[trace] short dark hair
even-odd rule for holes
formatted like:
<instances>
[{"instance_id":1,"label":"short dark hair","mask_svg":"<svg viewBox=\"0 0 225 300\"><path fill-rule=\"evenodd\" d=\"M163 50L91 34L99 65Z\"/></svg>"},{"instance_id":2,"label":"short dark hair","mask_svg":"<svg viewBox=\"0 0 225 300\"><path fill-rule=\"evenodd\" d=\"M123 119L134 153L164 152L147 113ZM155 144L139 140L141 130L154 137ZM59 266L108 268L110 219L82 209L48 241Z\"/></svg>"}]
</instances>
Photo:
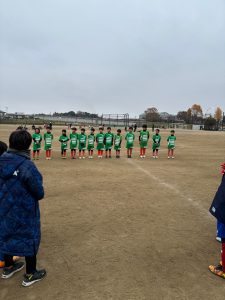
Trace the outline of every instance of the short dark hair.
<instances>
[{"instance_id":1,"label":"short dark hair","mask_svg":"<svg viewBox=\"0 0 225 300\"><path fill-rule=\"evenodd\" d=\"M107 126L107 130L111 129L110 125L108 128Z\"/></svg>"},{"instance_id":2,"label":"short dark hair","mask_svg":"<svg viewBox=\"0 0 225 300\"><path fill-rule=\"evenodd\" d=\"M9 138L9 147L13 149L20 150L25 150L29 149L30 146L32 141L32 138L29 132L25 130L17 130L13 132L12 132Z\"/></svg>"},{"instance_id":3,"label":"short dark hair","mask_svg":"<svg viewBox=\"0 0 225 300\"><path fill-rule=\"evenodd\" d=\"M0 142L0 157L6 150L7 152L7 148L8 148L7 144L1 141Z\"/></svg>"},{"instance_id":4,"label":"short dark hair","mask_svg":"<svg viewBox=\"0 0 225 300\"><path fill-rule=\"evenodd\" d=\"M131 126L128 128L133 130L133 127Z\"/></svg>"},{"instance_id":5,"label":"short dark hair","mask_svg":"<svg viewBox=\"0 0 225 300\"><path fill-rule=\"evenodd\" d=\"M66 133L66 130L64 129L61 131Z\"/></svg>"},{"instance_id":6,"label":"short dark hair","mask_svg":"<svg viewBox=\"0 0 225 300\"><path fill-rule=\"evenodd\" d=\"M117 129L117 132L121 133L121 129Z\"/></svg>"},{"instance_id":7,"label":"short dark hair","mask_svg":"<svg viewBox=\"0 0 225 300\"><path fill-rule=\"evenodd\" d=\"M73 130L77 130L77 128L75 127L70 128Z\"/></svg>"},{"instance_id":8,"label":"short dark hair","mask_svg":"<svg viewBox=\"0 0 225 300\"><path fill-rule=\"evenodd\" d=\"M148 125L144 124L143 123L142 128L147 128L147 126Z\"/></svg>"}]
</instances>

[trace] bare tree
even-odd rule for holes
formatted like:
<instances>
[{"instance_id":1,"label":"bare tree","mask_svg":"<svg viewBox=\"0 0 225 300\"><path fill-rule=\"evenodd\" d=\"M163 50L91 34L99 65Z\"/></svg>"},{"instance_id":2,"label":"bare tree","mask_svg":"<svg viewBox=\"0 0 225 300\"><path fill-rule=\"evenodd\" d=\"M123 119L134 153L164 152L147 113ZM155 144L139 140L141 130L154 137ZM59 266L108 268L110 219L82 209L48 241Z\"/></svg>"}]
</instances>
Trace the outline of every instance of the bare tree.
<instances>
[{"instance_id":1,"label":"bare tree","mask_svg":"<svg viewBox=\"0 0 225 300\"><path fill-rule=\"evenodd\" d=\"M159 113L157 109L158 108L152 107L150 108L148 108L145 112L146 120L151 122L155 122L159 121Z\"/></svg>"},{"instance_id":2,"label":"bare tree","mask_svg":"<svg viewBox=\"0 0 225 300\"><path fill-rule=\"evenodd\" d=\"M219 107L217 107L215 111L214 118L216 119L217 125L217 129L218 131L220 121L221 121L223 117L223 113L221 108Z\"/></svg>"}]
</instances>

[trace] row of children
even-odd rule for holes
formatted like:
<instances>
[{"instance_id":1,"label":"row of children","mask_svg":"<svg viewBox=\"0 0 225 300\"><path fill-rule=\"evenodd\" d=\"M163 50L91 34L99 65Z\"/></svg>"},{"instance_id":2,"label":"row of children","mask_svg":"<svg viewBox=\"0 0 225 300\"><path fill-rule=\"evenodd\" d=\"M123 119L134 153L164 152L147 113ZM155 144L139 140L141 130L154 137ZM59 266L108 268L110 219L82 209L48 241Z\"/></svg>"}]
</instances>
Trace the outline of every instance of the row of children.
<instances>
[{"instance_id":1,"label":"row of children","mask_svg":"<svg viewBox=\"0 0 225 300\"><path fill-rule=\"evenodd\" d=\"M88 149L89 158L92 159L95 146L94 146L96 142L96 148L98 151L98 158L102 158L105 150L105 158L112 158L112 147L116 152L116 158L120 158L120 153L122 140L121 129L117 129L117 133L113 134L111 131L111 127L108 127L106 133L103 132L103 127L99 127L99 131L95 136L95 129L92 127L89 135L85 134L85 128L81 128L81 133L77 133L77 127L71 127L72 132L68 136L65 129L63 129L59 141L61 144L61 157L66 159L66 154L68 147L68 142L70 141L71 158L75 160L77 148L79 151L79 158L85 158L85 150ZM143 125L139 135L140 153L140 158L146 158L146 150L148 146L150 135L146 125ZM33 159L39 159L42 137L40 133L40 129L36 127L35 132L32 136L33 140ZM127 157L131 159L134 146L135 135L133 132L133 127L129 127L129 129L125 136L127 153ZM47 127L47 131L45 132L43 137L45 143L44 148L46 152L46 158L47 160L51 159L51 154L53 138L50 127ZM158 158L158 152L160 148L161 138L159 129L155 129L155 133L152 137L152 152L153 158ZM176 141L175 131L171 129L171 134L167 137L168 147L168 158L174 158L175 141Z\"/></svg>"}]
</instances>

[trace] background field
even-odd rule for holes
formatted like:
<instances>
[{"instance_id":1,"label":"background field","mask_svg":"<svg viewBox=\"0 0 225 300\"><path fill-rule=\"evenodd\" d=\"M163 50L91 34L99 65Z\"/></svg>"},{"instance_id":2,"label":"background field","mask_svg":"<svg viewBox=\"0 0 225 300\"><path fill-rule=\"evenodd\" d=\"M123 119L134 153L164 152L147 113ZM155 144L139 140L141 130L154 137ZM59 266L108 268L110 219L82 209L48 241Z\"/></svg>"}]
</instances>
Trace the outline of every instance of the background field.
<instances>
[{"instance_id":1,"label":"background field","mask_svg":"<svg viewBox=\"0 0 225 300\"><path fill-rule=\"evenodd\" d=\"M145 161L138 158L138 147L136 138L136 147L133 159L127 159L123 149L121 159L83 160L62 160L60 157L58 137L62 127L52 129L55 137L52 161L46 161L42 150L42 159L34 162L43 174L46 196L41 202L42 224L42 241L38 257L38 266L47 268L48 276L44 281L26 289L21 286L22 274L16 274L11 280L0 280L0 299L86 299L130 299L224 299L225 291L225 282L212 274L207 270L209 264L219 262L220 246L215 239L216 228L214 219L208 213L209 205L220 181L219 166L225 159L225 136L224 132L177 131L176 160L167 160L166 138L170 131L162 131L162 144L159 160L152 160L149 149ZM0 125L0 139L7 142L9 134L16 126Z\"/></svg>"}]
</instances>

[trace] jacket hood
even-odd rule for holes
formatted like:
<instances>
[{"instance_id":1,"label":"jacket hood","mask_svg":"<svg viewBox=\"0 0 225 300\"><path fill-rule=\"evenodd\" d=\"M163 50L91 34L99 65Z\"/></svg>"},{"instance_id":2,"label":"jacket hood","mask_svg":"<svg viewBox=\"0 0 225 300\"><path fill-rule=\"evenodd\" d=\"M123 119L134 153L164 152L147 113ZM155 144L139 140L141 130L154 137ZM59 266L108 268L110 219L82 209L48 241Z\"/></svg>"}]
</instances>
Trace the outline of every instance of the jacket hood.
<instances>
[{"instance_id":1,"label":"jacket hood","mask_svg":"<svg viewBox=\"0 0 225 300\"><path fill-rule=\"evenodd\" d=\"M23 156L11 153L6 152L1 156L0 157L0 177L6 179L13 175L13 174L18 168L27 158L26 158Z\"/></svg>"}]
</instances>

